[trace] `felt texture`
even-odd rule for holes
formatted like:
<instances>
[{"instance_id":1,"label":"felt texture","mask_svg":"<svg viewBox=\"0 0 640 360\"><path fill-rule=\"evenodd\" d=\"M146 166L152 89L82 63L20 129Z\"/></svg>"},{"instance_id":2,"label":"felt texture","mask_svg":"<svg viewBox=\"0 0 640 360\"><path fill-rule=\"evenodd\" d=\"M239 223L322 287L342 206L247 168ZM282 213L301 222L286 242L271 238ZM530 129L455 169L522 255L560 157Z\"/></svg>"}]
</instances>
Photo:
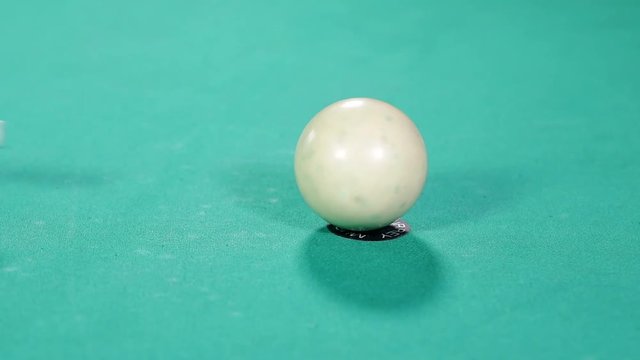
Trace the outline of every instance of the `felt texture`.
<instances>
[{"instance_id":1,"label":"felt texture","mask_svg":"<svg viewBox=\"0 0 640 360\"><path fill-rule=\"evenodd\" d=\"M0 119L7 121L5 145L0 151L0 359L280 358L328 359L409 358L627 359L640 358L640 217L640 141L640 9L638 1L343 1L121 1L5 1L0 3ZM302 201L293 177L293 153L298 136L312 115L335 100L359 96L383 99L405 111L421 130L429 151L429 175L423 195L405 217L413 232L394 241L364 242L336 237Z\"/></svg>"}]
</instances>

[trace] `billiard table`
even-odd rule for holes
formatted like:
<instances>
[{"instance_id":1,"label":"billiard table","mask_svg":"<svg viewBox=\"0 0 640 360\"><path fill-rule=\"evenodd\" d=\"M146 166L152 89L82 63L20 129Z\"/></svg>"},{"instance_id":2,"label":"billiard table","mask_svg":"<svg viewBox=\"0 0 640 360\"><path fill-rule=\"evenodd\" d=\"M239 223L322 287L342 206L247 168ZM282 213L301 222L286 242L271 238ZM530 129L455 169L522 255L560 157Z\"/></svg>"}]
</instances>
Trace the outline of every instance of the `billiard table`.
<instances>
[{"instance_id":1,"label":"billiard table","mask_svg":"<svg viewBox=\"0 0 640 360\"><path fill-rule=\"evenodd\" d=\"M35 1L0 3L0 120L5 120L5 144L0 150L0 359L284 359L640 359L640 1L417 1L295 0L123 1ZM422 196L403 218L412 231L390 241L362 241L335 236L301 199L293 172L294 147L306 123L326 105L351 96L384 99L405 112L421 130L429 152L429 173Z\"/></svg>"}]
</instances>

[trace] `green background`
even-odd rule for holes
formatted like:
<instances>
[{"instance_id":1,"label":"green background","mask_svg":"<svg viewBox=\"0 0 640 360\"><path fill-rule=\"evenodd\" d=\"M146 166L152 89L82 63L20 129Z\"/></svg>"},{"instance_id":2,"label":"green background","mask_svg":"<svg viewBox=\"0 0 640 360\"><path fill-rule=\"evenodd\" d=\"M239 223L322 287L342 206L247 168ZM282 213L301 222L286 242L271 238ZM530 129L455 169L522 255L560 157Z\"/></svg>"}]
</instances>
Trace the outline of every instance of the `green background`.
<instances>
[{"instance_id":1,"label":"green background","mask_svg":"<svg viewBox=\"0 0 640 360\"><path fill-rule=\"evenodd\" d=\"M0 118L7 121L7 146L0 150L0 358L238 358L503 358L638 359L640 355L640 9L639 1L293 1L3 1L0 5ZM360 242L334 237L300 199L293 177L293 150L304 125L316 112L333 101L352 96L380 97L404 110L420 128L430 151L430 173L423 197L405 217L414 231L395 242Z\"/></svg>"}]
</instances>

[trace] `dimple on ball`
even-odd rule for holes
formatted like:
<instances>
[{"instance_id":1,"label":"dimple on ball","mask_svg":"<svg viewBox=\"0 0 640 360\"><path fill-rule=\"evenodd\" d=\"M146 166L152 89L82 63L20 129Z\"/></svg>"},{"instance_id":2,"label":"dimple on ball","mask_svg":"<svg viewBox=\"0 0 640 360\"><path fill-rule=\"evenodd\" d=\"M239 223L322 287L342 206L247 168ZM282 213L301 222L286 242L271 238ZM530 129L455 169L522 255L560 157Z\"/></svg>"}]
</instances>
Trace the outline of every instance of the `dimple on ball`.
<instances>
[{"instance_id":1,"label":"dimple on ball","mask_svg":"<svg viewBox=\"0 0 640 360\"><path fill-rule=\"evenodd\" d=\"M297 183L304 200L318 215L331 224L349 230L363 231L381 228L390 224L409 210L421 194L427 175L427 151L422 137L416 126L403 112L386 102L367 98L354 98L336 102L319 112L306 126L298 141L295 156L295 174Z\"/></svg>"}]
</instances>

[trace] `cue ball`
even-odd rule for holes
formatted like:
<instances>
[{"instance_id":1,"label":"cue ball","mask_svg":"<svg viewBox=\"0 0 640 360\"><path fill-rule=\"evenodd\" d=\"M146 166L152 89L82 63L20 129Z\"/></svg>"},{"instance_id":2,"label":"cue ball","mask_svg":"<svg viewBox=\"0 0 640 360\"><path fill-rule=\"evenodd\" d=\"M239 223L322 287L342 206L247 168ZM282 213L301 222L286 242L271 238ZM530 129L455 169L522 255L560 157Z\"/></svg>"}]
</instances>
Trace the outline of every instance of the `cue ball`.
<instances>
[{"instance_id":1,"label":"cue ball","mask_svg":"<svg viewBox=\"0 0 640 360\"><path fill-rule=\"evenodd\" d=\"M298 187L305 201L318 215L331 224L348 230L363 231L376 229L389 225L407 211L415 202L421 193L427 176L427 151L422 137L416 126L402 111L383 101L367 98L354 98L335 102L321 111L307 124L298 141L295 156L295 174Z\"/></svg>"}]
</instances>

